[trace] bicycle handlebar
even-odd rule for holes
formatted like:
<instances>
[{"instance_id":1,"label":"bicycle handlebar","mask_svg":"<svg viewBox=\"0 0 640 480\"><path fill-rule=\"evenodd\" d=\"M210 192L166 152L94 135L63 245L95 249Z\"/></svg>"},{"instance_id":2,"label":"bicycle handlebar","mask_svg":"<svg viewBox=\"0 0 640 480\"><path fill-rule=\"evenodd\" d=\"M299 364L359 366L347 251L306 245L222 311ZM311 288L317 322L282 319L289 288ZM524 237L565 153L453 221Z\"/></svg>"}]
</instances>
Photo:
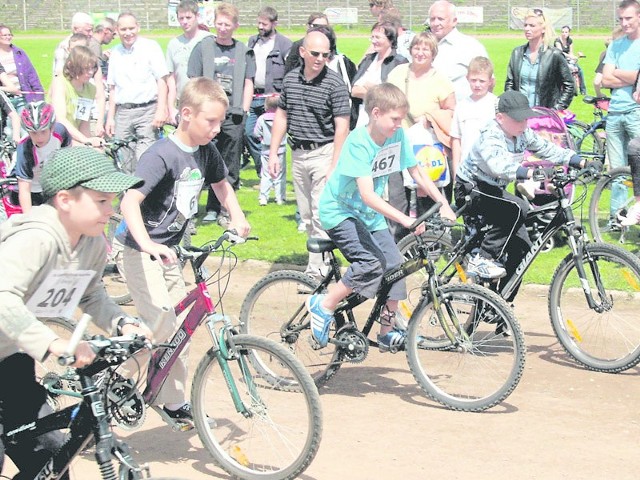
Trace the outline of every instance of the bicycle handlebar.
<instances>
[{"instance_id":1,"label":"bicycle handlebar","mask_svg":"<svg viewBox=\"0 0 640 480\"><path fill-rule=\"evenodd\" d=\"M234 231L227 230L212 244L201 247L190 246L186 247L178 245L173 247L179 257L187 259L188 258L194 258L200 255L193 255L196 254L210 253L219 249L222 244L226 241L232 244L241 244L251 240L258 240L258 237L252 236L245 238L240 236Z\"/></svg>"},{"instance_id":2,"label":"bicycle handlebar","mask_svg":"<svg viewBox=\"0 0 640 480\"><path fill-rule=\"evenodd\" d=\"M429 208L426 212L419 216L409 228L409 230L413 231L421 224L434 215L436 211L438 211L442 205L442 202L436 202L433 206Z\"/></svg>"}]
</instances>

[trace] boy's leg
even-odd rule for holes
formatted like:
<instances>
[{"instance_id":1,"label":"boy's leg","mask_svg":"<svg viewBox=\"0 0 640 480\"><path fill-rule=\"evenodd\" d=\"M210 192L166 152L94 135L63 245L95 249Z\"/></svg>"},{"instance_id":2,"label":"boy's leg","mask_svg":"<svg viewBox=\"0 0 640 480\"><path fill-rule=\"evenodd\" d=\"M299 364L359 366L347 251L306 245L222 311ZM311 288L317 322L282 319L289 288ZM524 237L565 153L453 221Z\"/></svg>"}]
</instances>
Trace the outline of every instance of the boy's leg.
<instances>
[{"instance_id":1,"label":"boy's leg","mask_svg":"<svg viewBox=\"0 0 640 480\"><path fill-rule=\"evenodd\" d=\"M286 200L286 174L287 170L286 157L286 149L279 157L280 167L280 171L274 180L274 185L275 195L276 201L280 200L279 204Z\"/></svg>"},{"instance_id":2,"label":"boy's leg","mask_svg":"<svg viewBox=\"0 0 640 480\"><path fill-rule=\"evenodd\" d=\"M328 340L329 327L333 321L333 312L339 302L354 290L368 298L374 298L386 265L384 255L370 233L362 222L352 218L348 218L329 231L329 235L341 252L350 263L341 281L331 288L331 286L327 295L313 295L307 301L307 307L312 317L312 334L321 346L325 346Z\"/></svg>"},{"instance_id":3,"label":"boy's leg","mask_svg":"<svg viewBox=\"0 0 640 480\"><path fill-rule=\"evenodd\" d=\"M260 192L259 196L261 203L264 199L265 205L269 198L269 194L271 189L274 184L274 179L270 176L268 165L269 159L268 151L262 153L260 157L261 166L260 173Z\"/></svg>"},{"instance_id":4,"label":"boy's leg","mask_svg":"<svg viewBox=\"0 0 640 480\"><path fill-rule=\"evenodd\" d=\"M479 193L477 209L486 219L486 223L492 226L483 238L481 245L481 255L497 261L502 257L509 239L519 233L519 229L523 227L524 221L528 208L524 200L505 191L504 189L483 184L476 189Z\"/></svg>"},{"instance_id":5,"label":"boy's leg","mask_svg":"<svg viewBox=\"0 0 640 480\"><path fill-rule=\"evenodd\" d=\"M126 246L123 253L124 268L127 284L138 313L153 332L155 342L163 342L169 339L177 330L180 324L175 314L173 306L186 295L186 289L179 264L173 265L162 265L145 254ZM186 398L187 363L189 348L188 344L173 366L161 391L156 400L156 404L179 404L184 402Z\"/></svg>"},{"instance_id":6,"label":"boy's leg","mask_svg":"<svg viewBox=\"0 0 640 480\"><path fill-rule=\"evenodd\" d=\"M17 353L0 362L0 378L10 379L11 388L5 388L0 393L0 425L5 431L33 421L53 412L46 400L46 391L35 379L35 361L29 356L22 353ZM64 435L58 431L53 431L30 440L21 442L16 445L6 445L6 453L12 460L20 472L14 479L32 479L44 465L50 455L64 444Z\"/></svg>"}]
</instances>

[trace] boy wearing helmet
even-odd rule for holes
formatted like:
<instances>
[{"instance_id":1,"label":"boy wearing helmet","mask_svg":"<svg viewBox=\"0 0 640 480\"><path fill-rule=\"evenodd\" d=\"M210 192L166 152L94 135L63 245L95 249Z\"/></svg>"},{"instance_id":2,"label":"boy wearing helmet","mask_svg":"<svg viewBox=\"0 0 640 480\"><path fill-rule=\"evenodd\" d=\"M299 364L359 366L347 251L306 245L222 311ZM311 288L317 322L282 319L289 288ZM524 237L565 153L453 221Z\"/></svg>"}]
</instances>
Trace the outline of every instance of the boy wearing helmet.
<instances>
[{"instance_id":1,"label":"boy wearing helmet","mask_svg":"<svg viewBox=\"0 0 640 480\"><path fill-rule=\"evenodd\" d=\"M32 206L39 205L44 202L40 177L42 168L53 153L61 148L70 146L72 141L71 135L63 125L56 122L54 110L51 105L43 101L38 101L27 104L21 115L22 126L28 132L28 136L23 138L18 145L16 155L16 163L13 173L18 180L18 199L12 198L12 203L19 203L24 213L28 213Z\"/></svg>"}]
</instances>

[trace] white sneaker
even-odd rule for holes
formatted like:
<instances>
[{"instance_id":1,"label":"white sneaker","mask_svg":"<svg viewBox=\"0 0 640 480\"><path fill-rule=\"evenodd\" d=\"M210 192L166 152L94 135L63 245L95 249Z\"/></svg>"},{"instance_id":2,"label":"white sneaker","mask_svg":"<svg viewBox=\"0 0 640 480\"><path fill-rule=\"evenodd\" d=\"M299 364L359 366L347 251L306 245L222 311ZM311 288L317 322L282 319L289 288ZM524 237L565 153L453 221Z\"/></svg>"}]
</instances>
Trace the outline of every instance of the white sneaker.
<instances>
[{"instance_id":1,"label":"white sneaker","mask_svg":"<svg viewBox=\"0 0 640 480\"><path fill-rule=\"evenodd\" d=\"M506 270L501 265L490 259L483 257L477 254L469 259L467 269L467 273L474 274L482 278L491 279L495 279L500 278L506 275Z\"/></svg>"},{"instance_id":2,"label":"white sneaker","mask_svg":"<svg viewBox=\"0 0 640 480\"><path fill-rule=\"evenodd\" d=\"M618 216L621 226L631 226L640 223L640 203L636 203L631 206L627 212L626 217Z\"/></svg>"},{"instance_id":3,"label":"white sneaker","mask_svg":"<svg viewBox=\"0 0 640 480\"><path fill-rule=\"evenodd\" d=\"M535 196L535 189L539 186L539 182L537 182L531 179L528 179L523 181L516 184L516 189L524 196L529 200L533 200Z\"/></svg>"}]
</instances>

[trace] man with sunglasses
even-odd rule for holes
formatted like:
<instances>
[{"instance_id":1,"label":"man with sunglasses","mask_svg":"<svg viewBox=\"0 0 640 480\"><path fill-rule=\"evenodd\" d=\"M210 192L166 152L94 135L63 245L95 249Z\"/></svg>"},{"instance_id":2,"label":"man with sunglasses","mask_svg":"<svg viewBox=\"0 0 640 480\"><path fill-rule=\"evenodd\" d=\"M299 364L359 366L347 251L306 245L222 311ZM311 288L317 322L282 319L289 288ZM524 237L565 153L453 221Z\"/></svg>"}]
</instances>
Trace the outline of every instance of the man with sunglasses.
<instances>
[{"instance_id":1,"label":"man with sunglasses","mask_svg":"<svg viewBox=\"0 0 640 480\"><path fill-rule=\"evenodd\" d=\"M330 40L320 27L309 29L299 50L304 63L287 74L284 79L283 88L273 124L270 147L269 170L274 179L279 172L278 150L284 136L288 134L292 152L292 173L298 209L309 237L328 237L320 225L318 210L319 197L327 178L335 167L340 151L349 131L350 105L347 87L340 75L328 68L327 64L331 55ZM305 273L318 279L325 271L322 255L310 253Z\"/></svg>"},{"instance_id":2,"label":"man with sunglasses","mask_svg":"<svg viewBox=\"0 0 640 480\"><path fill-rule=\"evenodd\" d=\"M425 24L438 41L438 53L433 62L434 67L449 78L454 84L457 99L460 100L469 96L471 91L466 77L469 63L474 58L480 56L489 58L485 47L476 39L460 32L457 28L458 20L456 14L455 5L446 0L436 0L429 9L429 18Z\"/></svg>"},{"instance_id":3,"label":"man with sunglasses","mask_svg":"<svg viewBox=\"0 0 640 480\"><path fill-rule=\"evenodd\" d=\"M254 160L256 172L260 178L261 162L261 148L260 141L253 134L256 122L259 116L265 112L265 96L275 93L279 93L282 89L282 84L285 73L285 62L292 45L291 40L276 31L278 20L278 13L273 7L267 6L259 10L257 23L258 35L251 36L248 42L248 48L253 51L256 67L254 82L254 95L245 126L245 140L249 151Z\"/></svg>"}]
</instances>

